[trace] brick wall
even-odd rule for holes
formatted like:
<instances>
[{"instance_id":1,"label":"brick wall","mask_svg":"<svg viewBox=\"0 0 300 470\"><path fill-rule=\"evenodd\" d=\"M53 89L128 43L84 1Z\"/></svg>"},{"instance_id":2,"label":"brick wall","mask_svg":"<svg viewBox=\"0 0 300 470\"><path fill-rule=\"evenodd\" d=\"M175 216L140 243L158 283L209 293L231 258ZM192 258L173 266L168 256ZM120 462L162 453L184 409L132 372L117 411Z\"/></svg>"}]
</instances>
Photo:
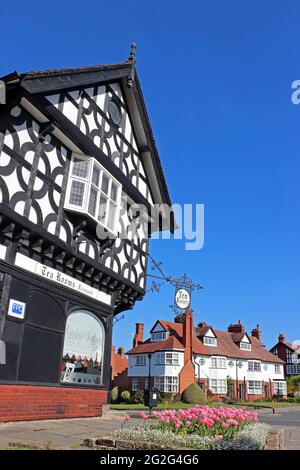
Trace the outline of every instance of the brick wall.
<instances>
[{"instance_id":1,"label":"brick wall","mask_svg":"<svg viewBox=\"0 0 300 470\"><path fill-rule=\"evenodd\" d=\"M107 391L101 390L90 390L60 387L31 386L11 385L0 385L0 422L33 420L57 418L94 417L102 415L102 405L107 403Z\"/></svg>"},{"instance_id":2,"label":"brick wall","mask_svg":"<svg viewBox=\"0 0 300 470\"><path fill-rule=\"evenodd\" d=\"M179 393L182 394L186 388L190 385L195 382L195 372L194 367L192 363L192 361L188 360L180 372L179 377Z\"/></svg>"}]
</instances>

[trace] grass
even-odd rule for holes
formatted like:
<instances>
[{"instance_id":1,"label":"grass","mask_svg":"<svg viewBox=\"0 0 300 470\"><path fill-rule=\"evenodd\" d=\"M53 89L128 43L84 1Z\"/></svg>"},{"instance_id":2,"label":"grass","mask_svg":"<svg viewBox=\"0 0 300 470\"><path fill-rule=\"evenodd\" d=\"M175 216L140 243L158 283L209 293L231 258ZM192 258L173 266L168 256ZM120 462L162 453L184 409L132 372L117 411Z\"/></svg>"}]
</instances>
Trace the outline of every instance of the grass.
<instances>
[{"instance_id":1,"label":"grass","mask_svg":"<svg viewBox=\"0 0 300 470\"><path fill-rule=\"evenodd\" d=\"M163 402L153 409L157 410L172 409L178 410L176 409L186 409L196 406L193 404L189 404L181 402ZM234 407L242 406L257 407L272 408L272 402L241 402L233 405L229 405L222 403L208 403L208 406L236 406ZM148 410L148 408L142 404L132 404L120 403L118 404L111 404L110 408L114 410L129 410L127 411L136 410ZM275 408L290 407L297 405L299 406L299 403L280 402L276 402Z\"/></svg>"}]
</instances>

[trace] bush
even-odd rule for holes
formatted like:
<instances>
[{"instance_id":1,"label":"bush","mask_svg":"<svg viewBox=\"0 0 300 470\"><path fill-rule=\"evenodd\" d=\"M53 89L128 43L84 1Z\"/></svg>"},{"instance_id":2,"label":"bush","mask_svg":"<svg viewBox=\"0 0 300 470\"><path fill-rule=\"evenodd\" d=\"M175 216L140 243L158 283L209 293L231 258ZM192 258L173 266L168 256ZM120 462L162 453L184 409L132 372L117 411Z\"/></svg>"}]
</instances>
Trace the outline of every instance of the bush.
<instances>
[{"instance_id":1,"label":"bush","mask_svg":"<svg viewBox=\"0 0 300 470\"><path fill-rule=\"evenodd\" d=\"M184 403L193 404L202 404L207 403L207 400L205 395L202 389L197 384L193 383L193 384L189 385L184 391L182 395L182 400Z\"/></svg>"},{"instance_id":2,"label":"bush","mask_svg":"<svg viewBox=\"0 0 300 470\"><path fill-rule=\"evenodd\" d=\"M130 401L131 396L130 392L125 390L125 392L124 390L121 394L121 397L122 401L126 402Z\"/></svg>"},{"instance_id":3,"label":"bush","mask_svg":"<svg viewBox=\"0 0 300 470\"><path fill-rule=\"evenodd\" d=\"M138 404L143 404L144 402L144 392L142 391L138 391L134 393L133 392L132 397L133 403Z\"/></svg>"},{"instance_id":4,"label":"bush","mask_svg":"<svg viewBox=\"0 0 300 470\"><path fill-rule=\"evenodd\" d=\"M119 390L117 386L116 386L112 388L111 393L111 401L114 403L118 401L119 394Z\"/></svg>"},{"instance_id":5,"label":"bush","mask_svg":"<svg viewBox=\"0 0 300 470\"><path fill-rule=\"evenodd\" d=\"M167 402L171 401L173 397L172 393L164 392L160 392L159 395L159 401L160 403L164 402L168 401Z\"/></svg>"},{"instance_id":6,"label":"bush","mask_svg":"<svg viewBox=\"0 0 300 470\"><path fill-rule=\"evenodd\" d=\"M265 402L269 403L267 402L272 402L272 398L264 397L266 398L255 399L254 402Z\"/></svg>"}]
</instances>

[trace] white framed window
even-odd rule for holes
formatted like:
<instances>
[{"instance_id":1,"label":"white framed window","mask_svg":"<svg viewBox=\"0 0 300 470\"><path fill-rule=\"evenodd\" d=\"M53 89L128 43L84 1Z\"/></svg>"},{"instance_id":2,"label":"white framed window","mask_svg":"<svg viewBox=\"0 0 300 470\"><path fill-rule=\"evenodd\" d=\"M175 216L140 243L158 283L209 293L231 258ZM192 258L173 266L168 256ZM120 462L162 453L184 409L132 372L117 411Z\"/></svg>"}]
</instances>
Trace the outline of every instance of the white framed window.
<instances>
[{"instance_id":1,"label":"white framed window","mask_svg":"<svg viewBox=\"0 0 300 470\"><path fill-rule=\"evenodd\" d=\"M144 355L136 355L135 358L135 365L138 366L145 366L146 364L146 356Z\"/></svg>"},{"instance_id":2,"label":"white framed window","mask_svg":"<svg viewBox=\"0 0 300 470\"><path fill-rule=\"evenodd\" d=\"M274 369L275 367L275 374L281 374L281 365L279 364L275 364Z\"/></svg>"},{"instance_id":3,"label":"white framed window","mask_svg":"<svg viewBox=\"0 0 300 470\"><path fill-rule=\"evenodd\" d=\"M71 160L66 197L65 208L74 211L88 215L103 227L115 235L117 234L117 225L120 212L122 187L120 183L103 168L94 158L78 155L73 155Z\"/></svg>"},{"instance_id":4,"label":"white framed window","mask_svg":"<svg viewBox=\"0 0 300 470\"><path fill-rule=\"evenodd\" d=\"M211 358L211 368L226 369L226 357L220 357L216 356Z\"/></svg>"},{"instance_id":5,"label":"white framed window","mask_svg":"<svg viewBox=\"0 0 300 470\"><path fill-rule=\"evenodd\" d=\"M149 386L149 378L147 378L149 377L145 378L144 383L144 389L147 390L148 390Z\"/></svg>"},{"instance_id":6,"label":"white framed window","mask_svg":"<svg viewBox=\"0 0 300 470\"><path fill-rule=\"evenodd\" d=\"M152 341L159 341L163 340L167 338L167 332L165 331L163 332L158 332L152 333L151 338Z\"/></svg>"},{"instance_id":7,"label":"white framed window","mask_svg":"<svg viewBox=\"0 0 300 470\"><path fill-rule=\"evenodd\" d=\"M287 374L296 375L300 375L300 365L287 365L286 368Z\"/></svg>"},{"instance_id":8,"label":"white framed window","mask_svg":"<svg viewBox=\"0 0 300 470\"><path fill-rule=\"evenodd\" d=\"M139 389L140 381L138 377L133 377L132 380L132 391L139 391Z\"/></svg>"},{"instance_id":9,"label":"white framed window","mask_svg":"<svg viewBox=\"0 0 300 470\"><path fill-rule=\"evenodd\" d=\"M210 379L210 390L211 390L213 394L227 394L227 380L225 379Z\"/></svg>"},{"instance_id":10,"label":"white framed window","mask_svg":"<svg viewBox=\"0 0 300 470\"><path fill-rule=\"evenodd\" d=\"M172 365L174 366L179 365L179 357L178 353L170 352L167 353L163 352L158 352L160 353L156 353L156 365Z\"/></svg>"},{"instance_id":11,"label":"white framed window","mask_svg":"<svg viewBox=\"0 0 300 470\"><path fill-rule=\"evenodd\" d=\"M203 338L203 342L205 345L212 346L217 346L217 338L213 337L204 336Z\"/></svg>"},{"instance_id":12,"label":"white framed window","mask_svg":"<svg viewBox=\"0 0 300 470\"><path fill-rule=\"evenodd\" d=\"M248 361L248 371L256 372L260 372L261 370L261 362L259 361Z\"/></svg>"},{"instance_id":13,"label":"white framed window","mask_svg":"<svg viewBox=\"0 0 300 470\"><path fill-rule=\"evenodd\" d=\"M242 350L246 350L251 351L251 343L243 342L241 342L240 345L240 349Z\"/></svg>"},{"instance_id":14,"label":"white framed window","mask_svg":"<svg viewBox=\"0 0 300 470\"><path fill-rule=\"evenodd\" d=\"M178 393L178 377L168 377L162 376L164 377L155 377L154 380L154 388L156 388L161 392L174 393Z\"/></svg>"},{"instance_id":15,"label":"white framed window","mask_svg":"<svg viewBox=\"0 0 300 470\"><path fill-rule=\"evenodd\" d=\"M283 396L287 395L287 389L286 382L284 381L274 381L274 393L275 395L279 395Z\"/></svg>"},{"instance_id":16,"label":"white framed window","mask_svg":"<svg viewBox=\"0 0 300 470\"><path fill-rule=\"evenodd\" d=\"M262 394L262 382L260 381L248 381L248 394L253 395L257 394L258 395Z\"/></svg>"}]
</instances>

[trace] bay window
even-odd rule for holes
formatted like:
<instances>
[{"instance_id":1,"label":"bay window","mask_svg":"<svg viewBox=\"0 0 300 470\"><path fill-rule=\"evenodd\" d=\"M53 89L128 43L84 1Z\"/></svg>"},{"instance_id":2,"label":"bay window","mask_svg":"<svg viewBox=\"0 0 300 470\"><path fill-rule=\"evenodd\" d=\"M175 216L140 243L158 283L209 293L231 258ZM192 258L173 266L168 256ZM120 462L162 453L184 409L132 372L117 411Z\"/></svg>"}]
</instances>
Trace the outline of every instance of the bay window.
<instances>
[{"instance_id":1,"label":"bay window","mask_svg":"<svg viewBox=\"0 0 300 470\"><path fill-rule=\"evenodd\" d=\"M253 395L261 395L262 393L262 382L260 381L248 381L248 394Z\"/></svg>"},{"instance_id":2,"label":"bay window","mask_svg":"<svg viewBox=\"0 0 300 470\"><path fill-rule=\"evenodd\" d=\"M210 390L211 390L213 394L227 394L227 380L225 379L210 379Z\"/></svg>"},{"instance_id":3,"label":"bay window","mask_svg":"<svg viewBox=\"0 0 300 470\"><path fill-rule=\"evenodd\" d=\"M169 353L162 352L160 353L156 353L156 365L171 365L175 366L179 364L179 357L178 353L171 352Z\"/></svg>"},{"instance_id":4,"label":"bay window","mask_svg":"<svg viewBox=\"0 0 300 470\"><path fill-rule=\"evenodd\" d=\"M164 377L155 377L154 380L154 388L158 389L160 392L173 393L178 393L178 377L168 377L162 376Z\"/></svg>"},{"instance_id":5,"label":"bay window","mask_svg":"<svg viewBox=\"0 0 300 470\"><path fill-rule=\"evenodd\" d=\"M259 361L248 361L248 371L256 372L260 372L261 370L261 362Z\"/></svg>"},{"instance_id":6,"label":"bay window","mask_svg":"<svg viewBox=\"0 0 300 470\"><path fill-rule=\"evenodd\" d=\"M275 395L279 395L283 396L287 395L287 389L286 382L284 381L274 381L274 393Z\"/></svg>"},{"instance_id":7,"label":"bay window","mask_svg":"<svg viewBox=\"0 0 300 470\"><path fill-rule=\"evenodd\" d=\"M121 184L110 175L94 158L76 155L74 155L71 161L68 185L66 197L65 208L83 214L87 215L98 223L105 229L115 235L117 234L117 225L120 211L121 201Z\"/></svg>"},{"instance_id":8,"label":"bay window","mask_svg":"<svg viewBox=\"0 0 300 470\"><path fill-rule=\"evenodd\" d=\"M211 368L221 368L226 369L226 357L212 357L211 360Z\"/></svg>"}]
</instances>

